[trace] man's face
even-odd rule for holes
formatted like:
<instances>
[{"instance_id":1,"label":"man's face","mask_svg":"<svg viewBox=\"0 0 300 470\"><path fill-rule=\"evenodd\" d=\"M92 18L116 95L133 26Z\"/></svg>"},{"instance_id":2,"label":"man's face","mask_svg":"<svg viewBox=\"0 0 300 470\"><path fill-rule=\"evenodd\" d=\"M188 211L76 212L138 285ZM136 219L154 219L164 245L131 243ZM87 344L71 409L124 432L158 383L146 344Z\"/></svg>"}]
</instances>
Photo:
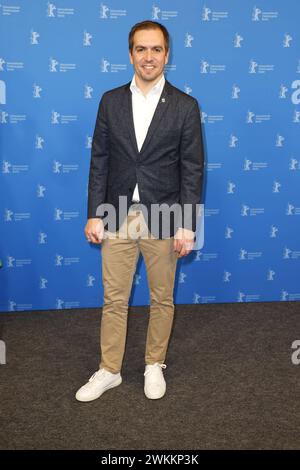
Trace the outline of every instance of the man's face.
<instances>
[{"instance_id":1,"label":"man's face","mask_svg":"<svg viewBox=\"0 0 300 470\"><path fill-rule=\"evenodd\" d=\"M166 51L163 33L158 29L152 29L150 30L143 30L137 31L134 35L132 52L129 52L131 64L134 66L135 72L140 79L148 83L156 80L163 73L165 64L168 62L169 53Z\"/></svg>"}]
</instances>

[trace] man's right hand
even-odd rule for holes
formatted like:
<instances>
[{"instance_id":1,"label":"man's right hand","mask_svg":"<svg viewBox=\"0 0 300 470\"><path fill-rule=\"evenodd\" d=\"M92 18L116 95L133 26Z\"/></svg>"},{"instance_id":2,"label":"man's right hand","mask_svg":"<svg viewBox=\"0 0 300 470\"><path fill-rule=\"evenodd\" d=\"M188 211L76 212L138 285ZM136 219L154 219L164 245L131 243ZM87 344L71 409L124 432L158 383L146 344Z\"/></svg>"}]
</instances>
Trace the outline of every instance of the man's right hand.
<instances>
[{"instance_id":1,"label":"man's right hand","mask_svg":"<svg viewBox=\"0 0 300 470\"><path fill-rule=\"evenodd\" d=\"M84 231L86 237L88 242L99 244L102 242L104 233L104 229L103 220L99 218L89 218L86 225Z\"/></svg>"}]
</instances>

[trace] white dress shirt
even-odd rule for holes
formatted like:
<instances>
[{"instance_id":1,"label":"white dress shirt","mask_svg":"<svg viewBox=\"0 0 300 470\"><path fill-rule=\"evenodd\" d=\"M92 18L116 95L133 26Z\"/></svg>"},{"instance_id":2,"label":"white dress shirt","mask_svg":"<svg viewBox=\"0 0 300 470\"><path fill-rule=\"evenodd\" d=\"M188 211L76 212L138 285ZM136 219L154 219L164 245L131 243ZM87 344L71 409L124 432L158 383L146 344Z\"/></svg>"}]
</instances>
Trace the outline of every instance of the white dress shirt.
<instances>
[{"instance_id":1,"label":"white dress shirt","mask_svg":"<svg viewBox=\"0 0 300 470\"><path fill-rule=\"evenodd\" d=\"M134 75L130 85L130 89L132 93L132 103L134 127L138 149L140 152L156 108L164 86L165 82L164 76L159 80L145 96L143 94L136 84L135 75ZM140 201L138 189L138 184L136 184L133 195L132 201L136 202Z\"/></svg>"}]
</instances>

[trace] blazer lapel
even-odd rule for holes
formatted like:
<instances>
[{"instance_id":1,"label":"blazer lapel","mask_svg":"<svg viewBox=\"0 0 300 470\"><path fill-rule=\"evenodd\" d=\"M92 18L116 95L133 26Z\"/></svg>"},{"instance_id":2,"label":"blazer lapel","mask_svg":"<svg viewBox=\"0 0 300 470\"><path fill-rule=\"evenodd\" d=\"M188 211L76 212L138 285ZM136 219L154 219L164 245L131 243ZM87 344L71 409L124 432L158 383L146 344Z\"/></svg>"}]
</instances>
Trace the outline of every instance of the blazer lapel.
<instances>
[{"instance_id":1,"label":"blazer lapel","mask_svg":"<svg viewBox=\"0 0 300 470\"><path fill-rule=\"evenodd\" d=\"M130 82L125 86L126 96L124 102L124 120L127 126L129 134L130 140L135 151L135 153L139 153L138 148L137 142L135 134L133 115L132 102L132 96L130 88L130 83L132 82Z\"/></svg>"},{"instance_id":2,"label":"blazer lapel","mask_svg":"<svg viewBox=\"0 0 300 470\"><path fill-rule=\"evenodd\" d=\"M140 152L141 154L149 144L154 133L160 123L161 120L168 107L170 99L170 94L169 85L167 81L166 81L155 111L147 133Z\"/></svg>"}]
</instances>

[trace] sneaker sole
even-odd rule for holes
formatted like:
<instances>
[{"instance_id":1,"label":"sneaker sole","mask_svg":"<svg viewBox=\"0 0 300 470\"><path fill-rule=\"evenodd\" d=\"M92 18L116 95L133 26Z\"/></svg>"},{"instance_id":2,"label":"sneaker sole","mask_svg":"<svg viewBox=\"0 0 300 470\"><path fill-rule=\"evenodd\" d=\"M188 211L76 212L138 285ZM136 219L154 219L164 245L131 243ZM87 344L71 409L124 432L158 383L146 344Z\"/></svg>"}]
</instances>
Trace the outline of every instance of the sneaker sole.
<instances>
[{"instance_id":1,"label":"sneaker sole","mask_svg":"<svg viewBox=\"0 0 300 470\"><path fill-rule=\"evenodd\" d=\"M164 397L166 393L166 389L164 392L161 396L155 397L147 395L146 391L145 390L144 388L144 393L147 398L151 400L156 400L160 399Z\"/></svg>"},{"instance_id":2,"label":"sneaker sole","mask_svg":"<svg viewBox=\"0 0 300 470\"><path fill-rule=\"evenodd\" d=\"M122 383L122 377L115 382L114 383L109 385L104 388L100 394L95 397L91 398L81 399L77 398L77 396L75 396L76 400L80 402L88 402L93 401L101 397L103 393L110 389L114 388L118 386Z\"/></svg>"}]
</instances>

